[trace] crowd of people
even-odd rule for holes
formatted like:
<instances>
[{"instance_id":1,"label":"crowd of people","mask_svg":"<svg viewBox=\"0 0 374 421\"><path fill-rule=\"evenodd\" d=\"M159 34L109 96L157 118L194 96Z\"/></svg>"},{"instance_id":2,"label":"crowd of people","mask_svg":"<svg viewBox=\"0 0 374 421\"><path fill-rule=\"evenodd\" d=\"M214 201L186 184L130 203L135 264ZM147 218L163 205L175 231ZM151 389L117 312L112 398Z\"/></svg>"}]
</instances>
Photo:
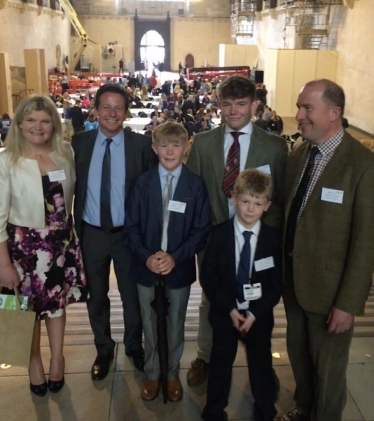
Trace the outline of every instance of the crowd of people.
<instances>
[{"instance_id":1,"label":"crowd of people","mask_svg":"<svg viewBox=\"0 0 374 421\"><path fill-rule=\"evenodd\" d=\"M64 386L63 342L67 304L86 301L97 354L90 373L93 381L102 381L108 374L116 346L110 331L109 274L113 263L123 307L125 353L144 376L139 395L147 402L159 396L161 371L157 318L154 305L156 286L163 285L169 304L167 319L167 397L172 403L181 401L184 393L179 374L184 345L185 320L191 285L196 279L195 255L199 261L199 278L203 291L199 318L198 353L186 375L189 387L199 386L208 378L206 404L201 415L204 421L226 421L234 360L240 340L245 346L256 415L260 421L341 421L346 399L346 372L355 316L362 313L372 281L374 230L372 211L374 204L374 155L346 132L342 125L346 97L341 87L326 79L308 82L298 95L296 120L304 143L289 153L277 115L267 107L263 85L258 98L255 84L243 76L232 76L224 80L198 81L198 90L186 91L182 79L162 84L160 106L154 109L148 129L152 137L122 128L130 106L139 91L110 82L99 88L94 99L87 98L89 123L99 125L84 131L81 123L70 143L64 141L60 116L52 99L37 95L23 100L17 109L7 135L5 150L0 153L0 285L10 293L16 287L32 301L36 319L29 370L30 390L38 396L59 392ZM273 309L283 295L287 319L287 349L296 383L295 406L286 414L278 414L275 406L279 381L272 367L271 338L274 322ZM47 382L40 354L40 322L45 319L51 348L51 365ZM262 130L251 115L263 104L257 114L266 114L274 130ZM211 114L220 112L222 125L208 128ZM195 124L193 144L190 148L189 124ZM189 150L187 165L182 163Z\"/></svg>"}]
</instances>

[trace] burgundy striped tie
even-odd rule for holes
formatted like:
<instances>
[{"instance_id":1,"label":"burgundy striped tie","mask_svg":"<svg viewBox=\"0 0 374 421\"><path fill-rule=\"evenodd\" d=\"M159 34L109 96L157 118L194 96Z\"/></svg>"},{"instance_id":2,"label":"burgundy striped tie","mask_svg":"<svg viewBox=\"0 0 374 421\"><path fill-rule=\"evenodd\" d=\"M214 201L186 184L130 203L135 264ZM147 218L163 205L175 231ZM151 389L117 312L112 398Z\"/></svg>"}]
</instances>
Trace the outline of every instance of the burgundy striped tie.
<instances>
[{"instance_id":1,"label":"burgundy striped tie","mask_svg":"<svg viewBox=\"0 0 374 421\"><path fill-rule=\"evenodd\" d=\"M234 139L234 141L229 150L226 162L222 186L222 189L225 195L229 198L231 198L233 187L236 179L239 174L240 170L240 151L239 136L245 133L240 132L231 132Z\"/></svg>"}]
</instances>

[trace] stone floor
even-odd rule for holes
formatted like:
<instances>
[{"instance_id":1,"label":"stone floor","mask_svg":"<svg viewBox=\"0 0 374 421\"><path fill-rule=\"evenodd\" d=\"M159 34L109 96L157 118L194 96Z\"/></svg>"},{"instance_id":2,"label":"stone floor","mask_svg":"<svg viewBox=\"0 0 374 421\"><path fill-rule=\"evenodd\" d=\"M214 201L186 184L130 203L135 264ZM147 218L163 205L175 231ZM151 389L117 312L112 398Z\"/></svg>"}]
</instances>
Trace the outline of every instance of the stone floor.
<instances>
[{"instance_id":1,"label":"stone floor","mask_svg":"<svg viewBox=\"0 0 374 421\"><path fill-rule=\"evenodd\" d=\"M6 421L149 421L198 421L205 401L205 384L198 388L189 388L186 384L186 373L191 360L196 356L197 342L186 342L185 350L181 363L180 377L184 387L185 394L183 400L179 403L163 405L161 395L155 401L147 403L140 398L140 386L142 379L142 374L136 371L124 353L124 348L121 344L117 346L115 359L109 376L102 382L91 382L90 369L96 353L93 345L73 345L65 347L66 369L66 385L58 395L48 394L42 398L31 395L28 386L27 370L14 367L7 369L0 369L0 419ZM374 421L374 338L355 338L352 345L348 373L348 399L343 421ZM254 420L251 395L245 363L244 349L240 346L233 373L233 382L228 410L229 420ZM294 382L288 358L284 339L273 340L274 366L281 383L281 391L278 406L279 411L286 411L292 407L292 393L294 389ZM49 349L43 347L43 360L47 373L49 362Z\"/></svg>"},{"instance_id":2,"label":"stone floor","mask_svg":"<svg viewBox=\"0 0 374 421\"><path fill-rule=\"evenodd\" d=\"M143 377L133 366L131 361L125 356L123 344L119 343L116 348L115 357L110 373L104 381L92 383L90 375L90 369L96 355L95 347L84 338L79 342L79 333L73 331L66 335L70 337L76 335L76 345L73 340L67 341L72 345L65 345L66 373L66 385L58 395L47 394L44 398L33 396L29 390L27 369L23 368L0 366L0 421L198 421L205 402L205 384L197 388L189 388L186 383L186 374L192 360L196 357L197 345L196 340L187 340L181 363L180 377L185 391L183 400L179 403L163 405L161 395L154 401L146 403L140 398L140 387ZM348 371L348 399L343 421L374 421L374 337L354 337L351 349ZM253 403L248 380L244 349L240 345L234 367L230 401L228 409L229 420L254 421ZM286 348L284 336L273 339L273 362L281 384L280 400L277 405L280 412L285 412L293 406L292 396L295 386ZM42 349L42 356L46 374L48 374L50 355L46 340ZM112 272L111 281L111 297L117 296L115 277ZM195 296L199 287L197 281L193 286ZM368 302L367 310L371 312L371 297ZM68 321L70 311L75 311L73 305L68 308ZM275 310L276 319L283 316ZM87 319L87 313L80 316Z\"/></svg>"}]
</instances>

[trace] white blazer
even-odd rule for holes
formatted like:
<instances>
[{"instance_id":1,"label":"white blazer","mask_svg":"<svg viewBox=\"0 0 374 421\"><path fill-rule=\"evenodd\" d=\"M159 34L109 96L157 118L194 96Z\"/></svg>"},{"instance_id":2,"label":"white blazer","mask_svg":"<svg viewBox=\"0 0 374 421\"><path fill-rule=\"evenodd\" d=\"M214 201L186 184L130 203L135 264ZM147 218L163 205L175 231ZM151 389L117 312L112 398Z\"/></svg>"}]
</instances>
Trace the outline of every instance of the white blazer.
<instances>
[{"instance_id":1,"label":"white blazer","mask_svg":"<svg viewBox=\"0 0 374 421\"><path fill-rule=\"evenodd\" d=\"M45 227L45 213L43 189L41 175L37 161L32 159L21 158L18 165L11 164L9 153L4 151L0 153L0 242L4 242L9 238L6 230L8 222L15 225L24 227L41 229ZM55 162L57 169L64 169L67 179L61 182L63 188L67 218L71 215L75 183L75 170L70 163L55 152L50 153L51 159ZM72 153L70 145L65 142L68 153Z\"/></svg>"}]
</instances>

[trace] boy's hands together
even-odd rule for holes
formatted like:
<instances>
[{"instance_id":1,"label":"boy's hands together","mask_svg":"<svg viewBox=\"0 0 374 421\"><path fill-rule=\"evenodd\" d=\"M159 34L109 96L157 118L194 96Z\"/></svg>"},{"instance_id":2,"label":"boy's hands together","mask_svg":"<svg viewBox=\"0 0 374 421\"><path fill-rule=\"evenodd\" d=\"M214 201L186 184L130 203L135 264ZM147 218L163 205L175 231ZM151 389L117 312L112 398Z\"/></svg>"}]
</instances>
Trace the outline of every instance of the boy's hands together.
<instances>
[{"instance_id":1,"label":"boy's hands together","mask_svg":"<svg viewBox=\"0 0 374 421\"><path fill-rule=\"evenodd\" d=\"M254 316L251 314L245 316L239 313L237 309L233 309L230 313L230 316L232 320L233 324L233 325L239 332L243 333L247 333L251 328L255 320Z\"/></svg>"},{"instance_id":2,"label":"boy's hands together","mask_svg":"<svg viewBox=\"0 0 374 421\"><path fill-rule=\"evenodd\" d=\"M146 262L146 265L149 270L155 273L159 273L158 265L159 261L158 257L154 254L149 257Z\"/></svg>"},{"instance_id":3,"label":"boy's hands together","mask_svg":"<svg viewBox=\"0 0 374 421\"><path fill-rule=\"evenodd\" d=\"M232 320L234 328L235 327L238 331L240 327L245 321L246 320L244 316L239 313L237 309L233 309L230 313L230 316Z\"/></svg>"},{"instance_id":4,"label":"boy's hands together","mask_svg":"<svg viewBox=\"0 0 374 421\"><path fill-rule=\"evenodd\" d=\"M162 251L158 251L158 252L148 258L146 264L147 268L153 272L158 274L165 275L169 274L173 270L175 266L175 262L171 255Z\"/></svg>"},{"instance_id":5,"label":"boy's hands together","mask_svg":"<svg viewBox=\"0 0 374 421\"><path fill-rule=\"evenodd\" d=\"M240 326L239 331L245 333L243 332L248 333L248 332L251 328L255 320L254 316L252 314L248 314L245 318L245 319L244 323Z\"/></svg>"}]
</instances>

